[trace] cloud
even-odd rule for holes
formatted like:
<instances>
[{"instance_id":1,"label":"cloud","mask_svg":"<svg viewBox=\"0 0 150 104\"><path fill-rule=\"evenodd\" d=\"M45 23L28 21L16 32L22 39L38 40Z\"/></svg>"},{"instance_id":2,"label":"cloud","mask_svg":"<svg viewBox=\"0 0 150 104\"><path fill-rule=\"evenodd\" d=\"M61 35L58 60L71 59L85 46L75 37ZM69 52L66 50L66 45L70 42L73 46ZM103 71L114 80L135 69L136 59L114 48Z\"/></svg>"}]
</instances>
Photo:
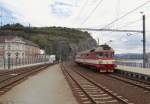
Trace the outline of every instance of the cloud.
<instances>
[{"instance_id":1,"label":"cloud","mask_svg":"<svg viewBox=\"0 0 150 104\"><path fill-rule=\"evenodd\" d=\"M94 37L97 41L99 36L99 40L100 44L104 44L104 43L108 44L114 48L116 53L137 53L135 52L140 53L142 53L142 49L143 45L142 46L142 41L141 41L143 37L142 38L142 34L140 34L134 33L133 35L129 36L128 37L127 33L122 33L106 32L105 33L99 32L93 32L91 33L93 37ZM147 35L147 52L149 52L150 50L149 48L150 44L150 39L149 41L150 36L148 33ZM112 42L109 42L109 40L112 40Z\"/></svg>"},{"instance_id":2,"label":"cloud","mask_svg":"<svg viewBox=\"0 0 150 104\"><path fill-rule=\"evenodd\" d=\"M65 17L63 18L71 16L73 12L72 9L74 6L73 4L67 3L61 1L59 2L58 0L54 0L54 2L50 5L51 13L55 15L53 16L60 17L58 18L63 17Z\"/></svg>"},{"instance_id":3,"label":"cloud","mask_svg":"<svg viewBox=\"0 0 150 104\"><path fill-rule=\"evenodd\" d=\"M1 9L0 14L1 21L3 25L6 24L10 23L14 21L15 23L17 21L16 16L12 13L14 12L10 10L1 5L0 6L0 11ZM11 17L11 18L10 19L10 17Z\"/></svg>"},{"instance_id":4,"label":"cloud","mask_svg":"<svg viewBox=\"0 0 150 104\"><path fill-rule=\"evenodd\" d=\"M15 14L17 19L22 23L31 23L31 25L38 26L45 26L52 25L59 26L63 24L61 18L61 17L67 16L71 15L71 12L69 8L69 4L67 3L59 2L55 2L55 0L52 1L48 0L38 1L40 0L23 0L15 2L17 0L5 1L7 0L2 0L3 6L10 10ZM56 18L56 16L57 14L59 18ZM51 9L54 12L50 12ZM67 20L69 18L64 19ZM56 4L56 5L53 4L57 3ZM65 23L66 25L68 24L66 23ZM63 22L65 22L64 20ZM62 18L63 19L65 18Z\"/></svg>"}]
</instances>

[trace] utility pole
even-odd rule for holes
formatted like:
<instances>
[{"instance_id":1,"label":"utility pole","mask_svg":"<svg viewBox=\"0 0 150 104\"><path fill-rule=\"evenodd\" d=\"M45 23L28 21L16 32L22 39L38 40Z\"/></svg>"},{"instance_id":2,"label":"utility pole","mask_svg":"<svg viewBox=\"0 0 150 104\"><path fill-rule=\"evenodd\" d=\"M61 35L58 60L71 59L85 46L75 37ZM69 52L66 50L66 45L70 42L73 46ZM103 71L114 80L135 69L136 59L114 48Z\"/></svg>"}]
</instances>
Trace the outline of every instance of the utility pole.
<instances>
[{"instance_id":1,"label":"utility pole","mask_svg":"<svg viewBox=\"0 0 150 104\"><path fill-rule=\"evenodd\" d=\"M142 13L143 27L143 68L147 67L146 66L146 39L145 26L145 13L144 15L142 11L141 13Z\"/></svg>"}]
</instances>

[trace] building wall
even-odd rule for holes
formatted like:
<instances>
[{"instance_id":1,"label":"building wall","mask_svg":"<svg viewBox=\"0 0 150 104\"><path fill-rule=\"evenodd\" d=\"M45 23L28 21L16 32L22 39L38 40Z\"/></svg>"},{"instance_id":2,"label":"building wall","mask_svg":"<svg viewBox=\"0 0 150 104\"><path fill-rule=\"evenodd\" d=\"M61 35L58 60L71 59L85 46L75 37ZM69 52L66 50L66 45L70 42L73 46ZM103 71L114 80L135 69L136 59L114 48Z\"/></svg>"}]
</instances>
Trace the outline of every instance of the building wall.
<instances>
[{"instance_id":1,"label":"building wall","mask_svg":"<svg viewBox=\"0 0 150 104\"><path fill-rule=\"evenodd\" d=\"M4 43L0 43L0 55L3 55L4 53Z\"/></svg>"},{"instance_id":2,"label":"building wall","mask_svg":"<svg viewBox=\"0 0 150 104\"><path fill-rule=\"evenodd\" d=\"M13 38L8 40L6 39L4 43L2 43L4 44L0 43L0 54L4 54L6 59L10 56L12 58L24 58L28 55L35 55L40 54L40 48L36 46L28 44L24 41L24 39L16 37Z\"/></svg>"},{"instance_id":3,"label":"building wall","mask_svg":"<svg viewBox=\"0 0 150 104\"><path fill-rule=\"evenodd\" d=\"M25 47L25 42L20 38L16 37L10 40L7 40L6 38L5 43L5 56L7 59L9 54L11 58L17 58L15 57L20 58L24 57L25 51L24 53Z\"/></svg>"},{"instance_id":4,"label":"building wall","mask_svg":"<svg viewBox=\"0 0 150 104\"><path fill-rule=\"evenodd\" d=\"M27 45L25 45L25 54L28 55L35 55L40 54L40 48L38 47Z\"/></svg>"}]
</instances>

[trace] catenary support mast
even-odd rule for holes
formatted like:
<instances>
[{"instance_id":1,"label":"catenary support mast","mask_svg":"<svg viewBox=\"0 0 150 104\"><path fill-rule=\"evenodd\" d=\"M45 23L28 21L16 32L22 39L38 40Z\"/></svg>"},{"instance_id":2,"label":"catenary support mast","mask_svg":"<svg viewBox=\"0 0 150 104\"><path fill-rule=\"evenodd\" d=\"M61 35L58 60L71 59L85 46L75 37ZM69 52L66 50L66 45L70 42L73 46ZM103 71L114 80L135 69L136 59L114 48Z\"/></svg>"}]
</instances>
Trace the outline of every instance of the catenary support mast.
<instances>
[{"instance_id":1,"label":"catenary support mast","mask_svg":"<svg viewBox=\"0 0 150 104\"><path fill-rule=\"evenodd\" d=\"M142 15L143 23L143 68L147 67L146 66L146 38L145 34L146 36L145 29L145 14Z\"/></svg>"}]
</instances>

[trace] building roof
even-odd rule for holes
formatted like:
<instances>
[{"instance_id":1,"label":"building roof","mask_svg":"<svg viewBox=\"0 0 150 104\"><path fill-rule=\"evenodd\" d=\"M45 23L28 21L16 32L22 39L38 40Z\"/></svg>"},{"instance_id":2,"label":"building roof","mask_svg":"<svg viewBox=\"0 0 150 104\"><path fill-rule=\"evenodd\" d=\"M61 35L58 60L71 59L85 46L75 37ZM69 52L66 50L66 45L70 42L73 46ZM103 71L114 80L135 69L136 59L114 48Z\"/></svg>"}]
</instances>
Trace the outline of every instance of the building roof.
<instances>
[{"instance_id":1,"label":"building roof","mask_svg":"<svg viewBox=\"0 0 150 104\"><path fill-rule=\"evenodd\" d=\"M25 44L37 47L38 47L40 46L36 44L31 41L24 39L23 42L24 40Z\"/></svg>"},{"instance_id":2,"label":"building roof","mask_svg":"<svg viewBox=\"0 0 150 104\"><path fill-rule=\"evenodd\" d=\"M25 42L25 44L37 47L38 47L40 46L36 44L29 40L27 40L21 37L10 35L0 35L0 43L4 43L7 39L7 41L11 40L10 41L15 38L17 37L18 38Z\"/></svg>"}]
</instances>

